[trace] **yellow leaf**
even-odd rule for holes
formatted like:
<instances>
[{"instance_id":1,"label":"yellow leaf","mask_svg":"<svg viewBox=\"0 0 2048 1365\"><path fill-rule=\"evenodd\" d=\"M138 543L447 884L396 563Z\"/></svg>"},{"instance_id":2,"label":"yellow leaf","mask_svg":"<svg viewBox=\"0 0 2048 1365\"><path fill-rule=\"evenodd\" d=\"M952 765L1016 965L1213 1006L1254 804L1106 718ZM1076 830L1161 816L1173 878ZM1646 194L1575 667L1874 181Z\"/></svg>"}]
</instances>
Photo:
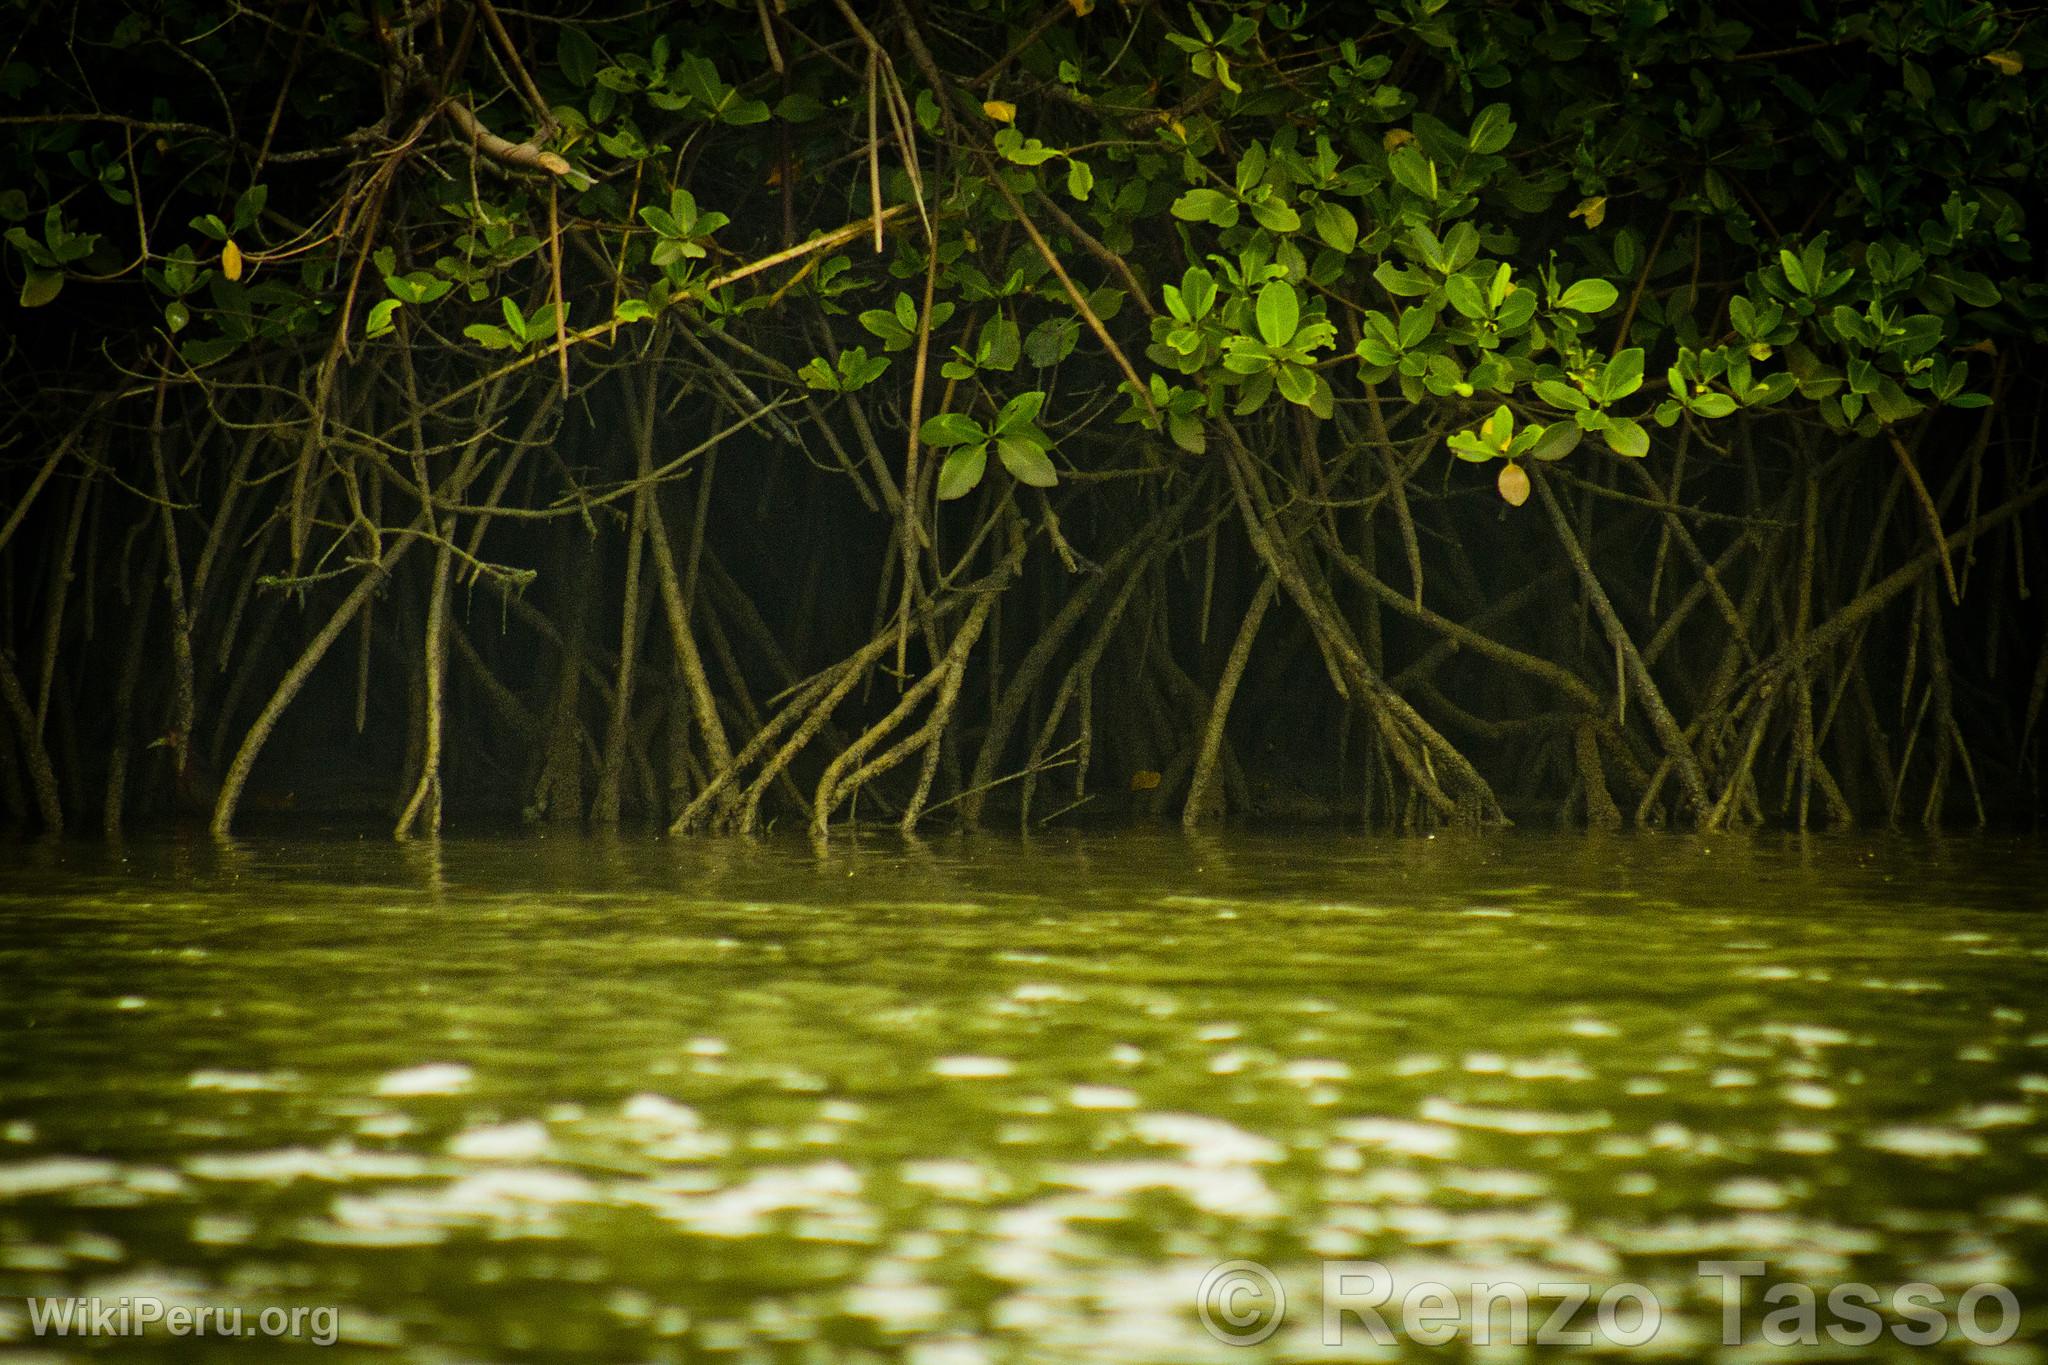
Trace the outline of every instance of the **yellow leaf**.
<instances>
[{"instance_id":1,"label":"yellow leaf","mask_svg":"<svg viewBox=\"0 0 2048 1365\"><path fill-rule=\"evenodd\" d=\"M1130 782L1130 791L1135 792L1151 791L1159 787L1162 779L1160 772L1148 770L1141 770L1133 773Z\"/></svg>"},{"instance_id":2,"label":"yellow leaf","mask_svg":"<svg viewBox=\"0 0 2048 1365\"><path fill-rule=\"evenodd\" d=\"M220 264L223 275L230 282L237 282L242 276L243 257L238 245L231 239L224 244L220 254Z\"/></svg>"},{"instance_id":3,"label":"yellow leaf","mask_svg":"<svg viewBox=\"0 0 2048 1365\"><path fill-rule=\"evenodd\" d=\"M1095 0L1069 0L1070 7L1077 17L1087 17L1093 10L1095 6Z\"/></svg>"},{"instance_id":4,"label":"yellow leaf","mask_svg":"<svg viewBox=\"0 0 2048 1365\"><path fill-rule=\"evenodd\" d=\"M2020 75L2025 69L2024 59L2017 52L2008 50L1984 54L1983 60L1993 66L2004 76L2010 77Z\"/></svg>"},{"instance_id":5,"label":"yellow leaf","mask_svg":"<svg viewBox=\"0 0 2048 1365\"><path fill-rule=\"evenodd\" d=\"M1587 229L1598 228L1604 220L1606 196L1595 196L1582 199L1569 216L1573 218L1583 217Z\"/></svg>"},{"instance_id":6,"label":"yellow leaf","mask_svg":"<svg viewBox=\"0 0 2048 1365\"><path fill-rule=\"evenodd\" d=\"M993 120L1006 124L1014 122L1017 111L1015 104L1007 101L997 100L983 101L982 108L984 113Z\"/></svg>"},{"instance_id":7,"label":"yellow leaf","mask_svg":"<svg viewBox=\"0 0 2048 1365\"><path fill-rule=\"evenodd\" d=\"M1509 505L1518 507L1524 504L1529 496L1531 489L1529 476L1518 464L1510 462L1503 465L1497 478L1497 487L1500 494Z\"/></svg>"},{"instance_id":8,"label":"yellow leaf","mask_svg":"<svg viewBox=\"0 0 2048 1365\"><path fill-rule=\"evenodd\" d=\"M1178 139L1185 143L1188 139L1187 129L1182 121L1176 119L1171 121L1168 126Z\"/></svg>"},{"instance_id":9,"label":"yellow leaf","mask_svg":"<svg viewBox=\"0 0 2048 1365\"><path fill-rule=\"evenodd\" d=\"M1415 135L1409 130L1397 128L1388 132L1383 139L1383 149L1390 153L1407 144L1415 141Z\"/></svg>"}]
</instances>

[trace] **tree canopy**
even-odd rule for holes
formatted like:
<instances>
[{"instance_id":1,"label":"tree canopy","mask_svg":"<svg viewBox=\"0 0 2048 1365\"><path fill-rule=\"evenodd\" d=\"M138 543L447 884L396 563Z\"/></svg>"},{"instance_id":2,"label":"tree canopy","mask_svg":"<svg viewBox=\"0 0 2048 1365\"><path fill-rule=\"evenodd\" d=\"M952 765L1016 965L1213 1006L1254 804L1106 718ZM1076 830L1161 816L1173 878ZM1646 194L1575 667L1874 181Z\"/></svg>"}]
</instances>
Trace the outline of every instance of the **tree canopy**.
<instances>
[{"instance_id":1,"label":"tree canopy","mask_svg":"<svg viewBox=\"0 0 2048 1365\"><path fill-rule=\"evenodd\" d=\"M8 544L17 749L47 824L97 786L118 824L130 744L164 732L163 800L200 758L220 775L203 799L224 831L273 731L316 671L364 732L389 707L400 831L439 821L453 657L480 745L532 816L646 811L682 827L751 826L784 802L822 833L860 792L908 829L939 803L972 821L1057 779L1074 802L1256 811L1276 783L1380 820L1496 822L1531 801L1595 821L1768 819L1945 818L1955 772L1983 809L2030 799L2043 680L2036 458L2048 296L2028 222L2043 174L2046 37L2028 13L1958 0L1862 6L1395 0L1375 7L1306 3L713 3L518 10L488 1L268 6L10 3L20 30L0 65L11 320ZM55 765L43 740L57 675L105 677L106 714L67 718L76 756ZM157 602L130 632L90 628L94 601ZM353 681L319 665L351 627L359 634Z\"/></svg>"}]
</instances>

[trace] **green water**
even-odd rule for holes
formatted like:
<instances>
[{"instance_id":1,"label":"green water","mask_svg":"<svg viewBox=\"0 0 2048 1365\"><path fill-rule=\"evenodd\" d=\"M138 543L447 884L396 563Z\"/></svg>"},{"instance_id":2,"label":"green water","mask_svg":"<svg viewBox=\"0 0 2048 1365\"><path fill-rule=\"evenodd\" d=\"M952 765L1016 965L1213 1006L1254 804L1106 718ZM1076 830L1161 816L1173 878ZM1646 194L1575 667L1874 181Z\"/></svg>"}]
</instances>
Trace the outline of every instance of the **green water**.
<instances>
[{"instance_id":1,"label":"green water","mask_svg":"<svg viewBox=\"0 0 2048 1365\"><path fill-rule=\"evenodd\" d=\"M397 847L378 841L10 848L0 866L0 1360L763 1361L1252 1361L1410 1356L1515 1361L1616 1354L1618 1325L1584 1345L1476 1344L1472 1313L1442 1350L1402 1343L1404 1294L1421 1282L1518 1287L1538 1327L1572 1282L1599 1298L1625 1280L1656 1297L1657 1331L1638 1349L1672 1359L2040 1359L2048 1318L2048 850L2031 843L1540 837L1416 840L1143 836L853 846L526 840ZM335 1344L212 1336L39 1337L25 1295L245 1309L326 1309ZM1936 1344L1833 1341L1828 1287L1861 1281L1883 1298L1913 1280L1935 1287L1951 1327ZM1325 1346L1326 1262L1371 1262L1395 1288L1377 1309L1397 1343L1381 1347L1355 1317ZM1288 1296L1280 1325L1257 1346L1224 1345L1196 1312L1205 1292L1225 1333L1257 1330L1271 1290L1225 1300L1214 1266L1257 1261ZM1788 1280L1818 1287L1818 1345L1771 1346L1762 1287ZM1746 1345L1723 1345L1722 1287L1701 1260L1762 1260L1735 1312ZM1999 1284L2021 1311L2000 1345L2001 1308L1979 1292L1975 1342L1956 1323L1961 1296Z\"/></svg>"}]
</instances>

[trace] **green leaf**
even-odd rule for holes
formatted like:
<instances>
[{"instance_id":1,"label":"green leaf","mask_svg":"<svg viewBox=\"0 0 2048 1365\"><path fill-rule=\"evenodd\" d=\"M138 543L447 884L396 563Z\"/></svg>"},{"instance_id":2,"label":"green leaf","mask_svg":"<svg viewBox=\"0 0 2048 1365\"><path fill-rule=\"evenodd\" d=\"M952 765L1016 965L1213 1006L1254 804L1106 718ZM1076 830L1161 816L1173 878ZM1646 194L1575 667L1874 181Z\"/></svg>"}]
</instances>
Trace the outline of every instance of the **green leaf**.
<instances>
[{"instance_id":1,"label":"green leaf","mask_svg":"<svg viewBox=\"0 0 2048 1365\"><path fill-rule=\"evenodd\" d=\"M1648 434L1635 420L1626 418L1610 418L1604 434L1608 444L1615 453L1632 458L1641 458L1647 455L1649 448Z\"/></svg>"},{"instance_id":2,"label":"green leaf","mask_svg":"<svg viewBox=\"0 0 2048 1365\"><path fill-rule=\"evenodd\" d=\"M1498 309L1495 318L1496 325L1505 337L1519 334L1532 320L1537 304L1537 297L1534 290L1527 288L1516 288L1506 294Z\"/></svg>"},{"instance_id":3,"label":"green leaf","mask_svg":"<svg viewBox=\"0 0 2048 1365\"><path fill-rule=\"evenodd\" d=\"M1618 298L1618 291L1614 285L1607 281L1599 279L1584 279L1576 282L1566 290L1559 300L1559 306L1569 310L1589 314L1598 314L1613 306Z\"/></svg>"},{"instance_id":4,"label":"green leaf","mask_svg":"<svg viewBox=\"0 0 2048 1365\"><path fill-rule=\"evenodd\" d=\"M986 441L988 433L967 414L956 412L943 412L926 420L920 428L920 437L925 443L936 447L961 446Z\"/></svg>"},{"instance_id":5,"label":"green leaf","mask_svg":"<svg viewBox=\"0 0 2048 1365\"><path fill-rule=\"evenodd\" d=\"M1632 347L1616 353L1605 365L1600 382L1600 396L1605 403L1615 402L1635 392L1642 385L1644 366L1644 349L1639 347Z\"/></svg>"},{"instance_id":6,"label":"green leaf","mask_svg":"<svg viewBox=\"0 0 2048 1365\"><path fill-rule=\"evenodd\" d=\"M1455 275L1446 280L1446 290L1449 300L1458 313L1473 321L1485 320L1491 315L1485 297L1478 285L1467 275Z\"/></svg>"},{"instance_id":7,"label":"green leaf","mask_svg":"<svg viewBox=\"0 0 2048 1365\"><path fill-rule=\"evenodd\" d=\"M1481 109L1475 118L1468 140L1469 149L1481 155L1491 155L1504 149L1512 139L1516 126L1509 118L1509 113L1507 104L1496 103Z\"/></svg>"},{"instance_id":8,"label":"green leaf","mask_svg":"<svg viewBox=\"0 0 2048 1365\"><path fill-rule=\"evenodd\" d=\"M1046 453L1032 442L1013 436L1003 436L996 441L997 452L1005 468L1020 482L1033 487L1046 488L1055 486L1058 481L1056 470Z\"/></svg>"},{"instance_id":9,"label":"green leaf","mask_svg":"<svg viewBox=\"0 0 2048 1365\"><path fill-rule=\"evenodd\" d=\"M179 351L188 364L196 368L211 364L233 353L239 347L239 342L231 337L206 339L189 339L180 344Z\"/></svg>"},{"instance_id":10,"label":"green leaf","mask_svg":"<svg viewBox=\"0 0 2048 1365\"><path fill-rule=\"evenodd\" d=\"M20 295L20 304L24 309L45 306L57 297L63 286L66 277L62 272L31 270L27 273Z\"/></svg>"},{"instance_id":11,"label":"green leaf","mask_svg":"<svg viewBox=\"0 0 2048 1365\"><path fill-rule=\"evenodd\" d=\"M1265 146L1253 141L1241 157L1237 166L1235 177L1237 192L1241 195L1247 195L1265 178L1268 162Z\"/></svg>"},{"instance_id":12,"label":"green leaf","mask_svg":"<svg viewBox=\"0 0 2048 1365\"><path fill-rule=\"evenodd\" d=\"M645 300L634 298L620 300L615 312L616 319L623 323L628 323L649 320L655 316L655 309Z\"/></svg>"},{"instance_id":13,"label":"green leaf","mask_svg":"<svg viewBox=\"0 0 2048 1365\"><path fill-rule=\"evenodd\" d=\"M1041 411L1047 395L1041 390L1029 390L1016 395L1006 402L1000 411L992 431L999 433L1012 433L1028 427L1035 422Z\"/></svg>"},{"instance_id":14,"label":"green leaf","mask_svg":"<svg viewBox=\"0 0 2048 1365\"><path fill-rule=\"evenodd\" d=\"M775 116L787 122L800 123L810 122L822 117L826 112L822 103L812 96L797 90L785 96L776 103L773 111Z\"/></svg>"},{"instance_id":15,"label":"green leaf","mask_svg":"<svg viewBox=\"0 0 2048 1365\"><path fill-rule=\"evenodd\" d=\"M1871 410L1881 422L1889 425L1906 420L1925 410L1925 405L1909 396L1889 376L1881 378L1875 389L1867 396Z\"/></svg>"},{"instance_id":16,"label":"green leaf","mask_svg":"<svg viewBox=\"0 0 2048 1365\"><path fill-rule=\"evenodd\" d=\"M267 204L268 189L266 185L258 184L250 187L238 197L233 213L234 228L238 232L248 229L256 222Z\"/></svg>"},{"instance_id":17,"label":"green leaf","mask_svg":"<svg viewBox=\"0 0 2048 1365\"><path fill-rule=\"evenodd\" d=\"M522 339L529 344L543 338L552 339L555 334L558 305L550 303L540 308L534 315L527 320Z\"/></svg>"},{"instance_id":18,"label":"green leaf","mask_svg":"<svg viewBox=\"0 0 2048 1365\"><path fill-rule=\"evenodd\" d=\"M1577 448L1583 438L1583 433L1575 422L1564 419L1542 428L1541 435L1530 453L1534 459L1549 461L1561 459Z\"/></svg>"},{"instance_id":19,"label":"green leaf","mask_svg":"<svg viewBox=\"0 0 2048 1365\"><path fill-rule=\"evenodd\" d=\"M558 66L564 76L577 88L590 86L601 60L601 52L581 27L573 23L563 23L559 33L556 57Z\"/></svg>"},{"instance_id":20,"label":"green leaf","mask_svg":"<svg viewBox=\"0 0 2048 1365\"><path fill-rule=\"evenodd\" d=\"M1170 210L1173 216L1187 221L1208 222L1223 228L1234 226L1238 220L1238 206L1234 199L1220 191L1207 188L1197 188L1188 191L1175 200Z\"/></svg>"},{"instance_id":21,"label":"green leaf","mask_svg":"<svg viewBox=\"0 0 2048 1365\"><path fill-rule=\"evenodd\" d=\"M1576 388L1557 380L1539 380L1534 386L1537 395L1552 407L1566 410L1581 411L1588 409L1590 405L1588 399Z\"/></svg>"},{"instance_id":22,"label":"green leaf","mask_svg":"<svg viewBox=\"0 0 2048 1365\"><path fill-rule=\"evenodd\" d=\"M1497 453L1493 446L1470 431L1459 431L1450 435L1447 443L1454 454L1460 459L1475 463L1484 463L1494 458Z\"/></svg>"},{"instance_id":23,"label":"green leaf","mask_svg":"<svg viewBox=\"0 0 2048 1365\"><path fill-rule=\"evenodd\" d=\"M1334 393L1330 385L1320 374L1313 375L1314 385L1308 405L1312 414L1319 419L1327 421L1333 417L1335 404Z\"/></svg>"},{"instance_id":24,"label":"green leaf","mask_svg":"<svg viewBox=\"0 0 2048 1365\"><path fill-rule=\"evenodd\" d=\"M464 327L464 335L489 349L496 350L513 348L519 344L519 338L502 328L488 324L476 323Z\"/></svg>"},{"instance_id":25,"label":"green leaf","mask_svg":"<svg viewBox=\"0 0 2048 1365\"><path fill-rule=\"evenodd\" d=\"M1436 285L1429 277L1415 270L1397 266L1390 261L1383 261L1374 271L1374 279L1392 295L1404 297L1419 297L1428 295L1434 291Z\"/></svg>"},{"instance_id":26,"label":"green leaf","mask_svg":"<svg viewBox=\"0 0 2048 1365\"><path fill-rule=\"evenodd\" d=\"M1023 341L1023 349L1032 364L1038 368L1048 368L1058 364L1072 352L1079 340L1079 323L1071 317L1054 317L1045 319L1035 326Z\"/></svg>"},{"instance_id":27,"label":"green leaf","mask_svg":"<svg viewBox=\"0 0 2048 1365\"><path fill-rule=\"evenodd\" d=\"M1416 223L1408 231L1405 240L1409 249L1433 270L1446 275L1455 269L1444 244L1425 224Z\"/></svg>"},{"instance_id":28,"label":"green leaf","mask_svg":"<svg viewBox=\"0 0 2048 1365\"><path fill-rule=\"evenodd\" d=\"M949 454L941 466L937 487L937 495L940 500L952 500L962 497L979 485L985 472L987 459L987 443L960 446Z\"/></svg>"},{"instance_id":29,"label":"green leaf","mask_svg":"<svg viewBox=\"0 0 2048 1365\"><path fill-rule=\"evenodd\" d=\"M1206 439L1204 425L1198 413L1169 413L1167 422L1169 434L1177 446L1191 454L1202 455L1206 453Z\"/></svg>"},{"instance_id":30,"label":"green leaf","mask_svg":"<svg viewBox=\"0 0 2048 1365\"><path fill-rule=\"evenodd\" d=\"M857 315L860 325L881 340L887 349L892 351L908 348L914 340L914 333L905 327L892 311L881 309L869 309Z\"/></svg>"},{"instance_id":31,"label":"green leaf","mask_svg":"<svg viewBox=\"0 0 2048 1365\"><path fill-rule=\"evenodd\" d=\"M1394 178L1400 185L1421 197L1433 201L1437 198L1438 188L1437 175L1434 164L1417 149L1414 144L1410 143L1397 148L1389 158L1389 166Z\"/></svg>"},{"instance_id":32,"label":"green leaf","mask_svg":"<svg viewBox=\"0 0 2048 1365\"><path fill-rule=\"evenodd\" d=\"M1068 167L1067 186L1070 196L1077 201L1087 201L1096 181L1091 168L1087 162L1070 158Z\"/></svg>"},{"instance_id":33,"label":"green leaf","mask_svg":"<svg viewBox=\"0 0 2048 1365\"><path fill-rule=\"evenodd\" d=\"M1312 209L1312 223L1317 236L1332 250L1348 256L1355 248L1359 230L1355 215L1346 207L1328 200L1321 200Z\"/></svg>"},{"instance_id":34,"label":"green leaf","mask_svg":"<svg viewBox=\"0 0 2048 1365\"><path fill-rule=\"evenodd\" d=\"M391 332L395 329L391 318L403 304L399 298L387 298L373 305L366 320L365 334L366 338L378 338Z\"/></svg>"},{"instance_id":35,"label":"green leaf","mask_svg":"<svg viewBox=\"0 0 2048 1365\"><path fill-rule=\"evenodd\" d=\"M1786 371L1768 376L1742 395L1742 401L1749 406L1766 406L1780 401L1791 394L1797 386L1796 378Z\"/></svg>"},{"instance_id":36,"label":"green leaf","mask_svg":"<svg viewBox=\"0 0 2048 1365\"><path fill-rule=\"evenodd\" d=\"M743 126L769 121L772 112L766 102L756 99L732 99L718 110L718 121L731 126Z\"/></svg>"},{"instance_id":37,"label":"green leaf","mask_svg":"<svg viewBox=\"0 0 2048 1365\"><path fill-rule=\"evenodd\" d=\"M1488 286L1486 295L1488 307L1495 310L1499 309L1505 301L1512 286L1513 268L1508 262L1500 262Z\"/></svg>"},{"instance_id":38,"label":"green leaf","mask_svg":"<svg viewBox=\"0 0 2048 1365\"><path fill-rule=\"evenodd\" d=\"M1977 272L1959 269L1932 273L1931 279L1944 285L1967 304L1977 308L1993 308L1999 301L1999 291L1989 278Z\"/></svg>"},{"instance_id":39,"label":"green leaf","mask_svg":"<svg viewBox=\"0 0 2048 1365\"><path fill-rule=\"evenodd\" d=\"M1011 319L998 315L989 319L982 327L977 342L975 360L977 366L984 370L1010 371L1016 366L1020 353L1020 337L1018 325Z\"/></svg>"},{"instance_id":40,"label":"green leaf","mask_svg":"<svg viewBox=\"0 0 2048 1365\"><path fill-rule=\"evenodd\" d=\"M1712 419L1716 419L1728 416L1736 410L1737 404L1731 396L1716 392L1710 392L1697 395L1689 402L1690 409L1698 415Z\"/></svg>"},{"instance_id":41,"label":"green leaf","mask_svg":"<svg viewBox=\"0 0 2048 1365\"><path fill-rule=\"evenodd\" d=\"M1401 349L1413 349L1426 340L1436 320L1437 314L1429 308L1418 306L1402 310L1397 331L1397 339Z\"/></svg>"},{"instance_id":42,"label":"green leaf","mask_svg":"<svg viewBox=\"0 0 2048 1365\"><path fill-rule=\"evenodd\" d=\"M1302 221L1294 209L1278 199L1265 199L1252 202L1250 208L1254 219L1263 227L1275 233L1290 234L1298 231Z\"/></svg>"},{"instance_id":43,"label":"green leaf","mask_svg":"<svg viewBox=\"0 0 2048 1365\"><path fill-rule=\"evenodd\" d=\"M841 381L839 387L846 392L856 391L877 379L890 368L891 362L888 357L869 357L864 348L856 346L842 353L840 361Z\"/></svg>"},{"instance_id":44,"label":"green leaf","mask_svg":"<svg viewBox=\"0 0 2048 1365\"><path fill-rule=\"evenodd\" d=\"M1271 347L1283 346L1293 339L1299 324L1299 300L1292 285L1284 280L1273 280L1266 284L1259 293L1256 306L1256 321L1262 339Z\"/></svg>"},{"instance_id":45,"label":"green leaf","mask_svg":"<svg viewBox=\"0 0 2048 1365\"><path fill-rule=\"evenodd\" d=\"M1028 138L1015 127L1004 127L995 134L993 144L996 150L1004 159L1020 166L1035 167L1062 154L1057 149L1049 147L1036 137Z\"/></svg>"},{"instance_id":46,"label":"green leaf","mask_svg":"<svg viewBox=\"0 0 2048 1365\"><path fill-rule=\"evenodd\" d=\"M1442 268L1447 274L1463 270L1473 259L1480 243L1479 233L1469 221L1459 221L1442 238L1443 260Z\"/></svg>"},{"instance_id":47,"label":"green leaf","mask_svg":"<svg viewBox=\"0 0 2048 1365\"><path fill-rule=\"evenodd\" d=\"M1308 406L1315 395L1316 377L1313 372L1302 366L1289 363L1282 363L1276 367L1275 376L1278 388L1284 398L1299 406Z\"/></svg>"},{"instance_id":48,"label":"green leaf","mask_svg":"<svg viewBox=\"0 0 2048 1365\"><path fill-rule=\"evenodd\" d=\"M1481 423L1480 437L1498 450L1504 450L1511 440L1514 429L1513 411L1503 403Z\"/></svg>"},{"instance_id":49,"label":"green leaf","mask_svg":"<svg viewBox=\"0 0 2048 1365\"><path fill-rule=\"evenodd\" d=\"M1795 291L1802 294L1810 293L1812 285L1798 256L1788 249L1784 249L1779 252L1780 263L1788 282Z\"/></svg>"}]
</instances>

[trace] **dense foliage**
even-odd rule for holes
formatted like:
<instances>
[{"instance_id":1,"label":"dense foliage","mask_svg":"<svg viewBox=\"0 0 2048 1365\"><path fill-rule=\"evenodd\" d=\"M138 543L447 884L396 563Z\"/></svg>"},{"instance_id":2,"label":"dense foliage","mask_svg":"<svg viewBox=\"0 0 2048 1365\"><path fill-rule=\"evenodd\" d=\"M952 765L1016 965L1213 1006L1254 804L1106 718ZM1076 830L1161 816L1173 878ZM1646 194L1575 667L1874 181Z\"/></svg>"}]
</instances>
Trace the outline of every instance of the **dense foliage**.
<instances>
[{"instance_id":1,"label":"dense foliage","mask_svg":"<svg viewBox=\"0 0 2048 1365\"><path fill-rule=\"evenodd\" d=\"M859 797L911 828L940 804L973 822L997 799L1030 823L1073 806L1349 812L1396 823L1495 822L1525 804L1593 820L1946 819L1957 772L1976 812L2031 804L2047 658L2038 602L2040 354L2048 303L2027 220L2044 166L2043 31L2024 14L1957 0L1853 6L1394 0L1378 8L1307 3L740 3L518 11L483 0L384 5L14 4L20 31L0 68L12 322L5 553L14 800L54 826L97 794L109 827L129 804L130 748L163 734L148 800L203 803L224 832L270 738L308 684L371 741L355 746L407 829L439 822L444 781L542 816L753 828L785 800L821 831ZM314 787L303 757L353 746L336 725L306 718L260 787Z\"/></svg>"}]
</instances>

